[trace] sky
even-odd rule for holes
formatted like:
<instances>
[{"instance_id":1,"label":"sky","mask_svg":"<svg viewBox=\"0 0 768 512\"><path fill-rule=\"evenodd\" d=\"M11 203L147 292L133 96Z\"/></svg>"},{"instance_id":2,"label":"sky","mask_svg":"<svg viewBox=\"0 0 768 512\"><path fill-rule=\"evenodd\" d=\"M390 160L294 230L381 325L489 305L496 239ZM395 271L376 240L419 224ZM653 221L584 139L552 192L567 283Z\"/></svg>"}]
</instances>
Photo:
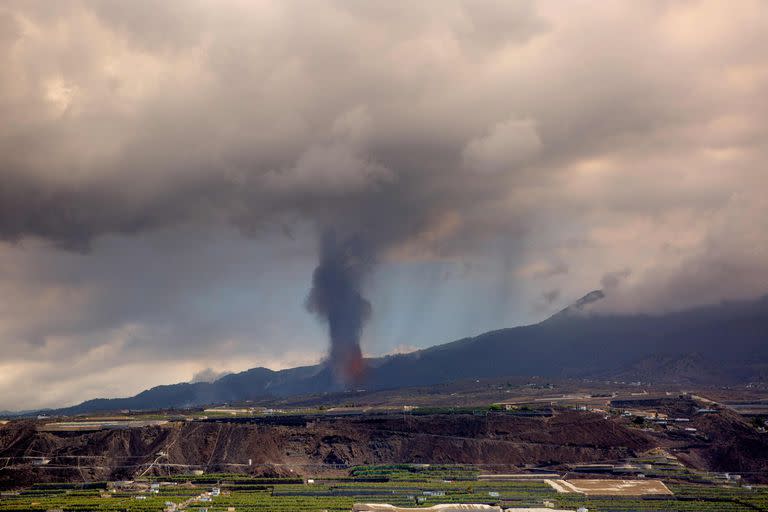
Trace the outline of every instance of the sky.
<instances>
[{"instance_id":1,"label":"sky","mask_svg":"<svg viewBox=\"0 0 768 512\"><path fill-rule=\"evenodd\" d=\"M209 380L225 372L261 366L277 369L320 362L328 353L327 326L306 308L321 239L328 233L362 241L370 258L359 287L372 308L360 342L366 356L403 352L499 328L539 321L595 288L607 291L598 308L603 313L656 313L768 293L768 171L768 10L762 0L714 1L510 0L370 1L132 0L0 1L0 344L0 411L62 406L95 397L127 396L160 383Z\"/></svg>"}]
</instances>

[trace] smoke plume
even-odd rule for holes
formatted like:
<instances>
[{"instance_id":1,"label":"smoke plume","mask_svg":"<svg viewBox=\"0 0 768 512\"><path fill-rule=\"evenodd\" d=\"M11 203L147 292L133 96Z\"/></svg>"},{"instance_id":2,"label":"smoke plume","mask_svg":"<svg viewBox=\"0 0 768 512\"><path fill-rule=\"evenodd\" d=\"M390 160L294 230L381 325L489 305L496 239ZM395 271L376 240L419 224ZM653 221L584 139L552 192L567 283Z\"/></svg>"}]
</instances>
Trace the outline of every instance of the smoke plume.
<instances>
[{"instance_id":1,"label":"smoke plume","mask_svg":"<svg viewBox=\"0 0 768 512\"><path fill-rule=\"evenodd\" d=\"M356 236L339 239L334 231L327 231L322 236L320 246L319 263L313 274L312 288L307 299L307 309L317 315L327 323L330 341L329 364L336 377L345 384L359 382L362 377L364 366L360 344L360 339L364 325L371 313L371 304L362 294L361 289L362 281L371 269L373 262L370 252L361 238Z\"/></svg>"}]
</instances>

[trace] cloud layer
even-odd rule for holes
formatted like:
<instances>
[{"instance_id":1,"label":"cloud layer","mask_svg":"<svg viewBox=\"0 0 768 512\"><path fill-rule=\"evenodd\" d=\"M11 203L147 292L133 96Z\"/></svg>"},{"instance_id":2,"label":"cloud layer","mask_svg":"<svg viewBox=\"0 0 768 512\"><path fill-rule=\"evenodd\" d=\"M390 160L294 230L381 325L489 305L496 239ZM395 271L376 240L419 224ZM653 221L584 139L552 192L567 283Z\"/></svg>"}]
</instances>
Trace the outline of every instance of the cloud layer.
<instances>
[{"instance_id":1,"label":"cloud layer","mask_svg":"<svg viewBox=\"0 0 768 512\"><path fill-rule=\"evenodd\" d=\"M422 1L405 9L391 2L99 1L11 1L0 10L0 239L0 344L8 377L0 382L0 408L44 405L87 398L95 390L81 378L151 361L185 369L154 377L152 383L189 379L195 372L239 369L261 362L277 367L317 359L323 352L322 329L301 309L311 276L317 233L328 228L365 237L383 262L371 284L390 281L375 291L371 352L386 352L399 345L427 344L516 321L532 321L603 283L612 299L601 306L614 311L657 311L768 292L768 208L764 200L768 96L768 14L761 1L743 0L737 10L719 1L612 3L581 0L566 10L556 1ZM412 326L413 308L397 307L392 294L418 293L415 289L455 295L456 299L434 298L425 328ZM44 379L57 396L9 397L17 383ZM463 306L465 331L441 330L438 319ZM122 394L149 384L120 377L108 393ZM412 291L392 291L396 281ZM74 359L85 366L68 372Z\"/></svg>"}]
</instances>

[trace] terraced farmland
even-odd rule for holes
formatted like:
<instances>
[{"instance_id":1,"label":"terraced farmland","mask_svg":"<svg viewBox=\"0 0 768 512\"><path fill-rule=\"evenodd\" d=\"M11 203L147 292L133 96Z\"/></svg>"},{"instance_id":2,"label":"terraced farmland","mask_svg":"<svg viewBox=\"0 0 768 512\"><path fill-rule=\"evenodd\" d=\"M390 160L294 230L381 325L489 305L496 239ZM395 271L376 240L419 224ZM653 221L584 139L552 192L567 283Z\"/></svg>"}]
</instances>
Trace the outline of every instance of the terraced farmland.
<instances>
[{"instance_id":1,"label":"terraced farmland","mask_svg":"<svg viewBox=\"0 0 768 512\"><path fill-rule=\"evenodd\" d=\"M244 511L296 512L310 511L349 512L354 503L386 503L398 506L425 507L443 503L479 503L511 508L551 506L555 508L574 510L583 506L592 512L619 512L668 511L687 512L714 511L718 512L768 510L768 487L713 484L684 484L667 482L673 495L639 496L589 496L559 493L542 481L483 481L477 479L477 472L470 466L391 465L355 467L345 476L330 479L264 478L235 474L187 475L115 485L105 482L85 484L53 484L37 485L16 494L5 493L0 499L0 511L137 511L189 510L194 512L235 510ZM219 495L211 492L214 487L222 490ZM149 487L154 484L154 493Z\"/></svg>"}]
</instances>

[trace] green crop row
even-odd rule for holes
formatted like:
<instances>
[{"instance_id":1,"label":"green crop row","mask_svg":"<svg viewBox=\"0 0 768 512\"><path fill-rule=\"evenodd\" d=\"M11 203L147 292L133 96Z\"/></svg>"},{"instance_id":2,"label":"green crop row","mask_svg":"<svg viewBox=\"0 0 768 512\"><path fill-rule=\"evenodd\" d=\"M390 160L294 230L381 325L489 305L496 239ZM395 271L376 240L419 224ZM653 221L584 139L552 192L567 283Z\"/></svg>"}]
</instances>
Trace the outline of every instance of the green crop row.
<instances>
[{"instance_id":1,"label":"green crop row","mask_svg":"<svg viewBox=\"0 0 768 512\"><path fill-rule=\"evenodd\" d=\"M541 507L549 501L557 508L575 510L579 507L586 507L592 512L743 512L768 509L768 486L743 487L709 484L673 483L669 485L674 495L649 498L616 496L612 497L588 497L583 495L557 493L545 483L533 481L478 481L473 467L453 466L388 465L352 468L348 478L335 478L308 485L296 478L260 478L237 474L180 475L158 479L167 482L191 482L192 485L162 485L157 493L136 489L108 490L105 481L94 485L66 484L41 484L15 494L0 496L0 512L9 512L61 510L68 512L102 511L107 512L144 512L165 510L167 502L187 504L187 510L198 512L203 509L213 512L227 511L232 506L236 511L293 512L349 512L355 502L386 503L400 506L425 507L441 503L482 503L511 507ZM193 500L214 486L221 487L222 494L204 502ZM468 480L443 478L448 474L466 475ZM376 480L361 481L364 475L378 475Z\"/></svg>"}]
</instances>

